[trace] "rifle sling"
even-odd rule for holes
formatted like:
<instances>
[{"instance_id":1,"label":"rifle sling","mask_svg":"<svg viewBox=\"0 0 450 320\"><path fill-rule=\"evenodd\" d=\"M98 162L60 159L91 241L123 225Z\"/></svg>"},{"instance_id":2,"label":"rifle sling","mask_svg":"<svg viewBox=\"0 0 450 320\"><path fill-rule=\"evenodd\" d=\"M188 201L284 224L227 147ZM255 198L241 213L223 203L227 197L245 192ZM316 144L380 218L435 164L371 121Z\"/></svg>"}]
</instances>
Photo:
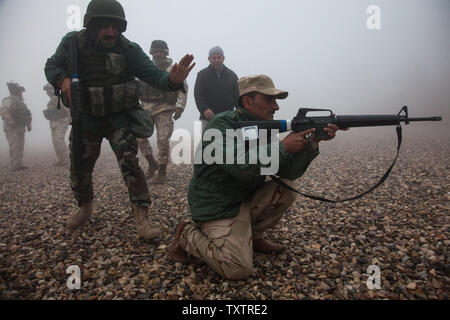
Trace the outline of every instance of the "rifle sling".
<instances>
[{"instance_id":1,"label":"rifle sling","mask_svg":"<svg viewBox=\"0 0 450 320\"><path fill-rule=\"evenodd\" d=\"M396 129L398 141L397 154L393 162L389 168L383 176L378 183L365 192L359 195L350 198L338 200L332 200L324 198L318 196L310 195L303 193L291 187L285 183L279 178L275 176L270 176L274 181L280 185L288 189L305 197L325 202L332 203L339 203L348 201L352 201L358 199L371 192L377 188L387 179L391 172L398 158L402 141L402 129L399 124Z\"/></svg>"}]
</instances>

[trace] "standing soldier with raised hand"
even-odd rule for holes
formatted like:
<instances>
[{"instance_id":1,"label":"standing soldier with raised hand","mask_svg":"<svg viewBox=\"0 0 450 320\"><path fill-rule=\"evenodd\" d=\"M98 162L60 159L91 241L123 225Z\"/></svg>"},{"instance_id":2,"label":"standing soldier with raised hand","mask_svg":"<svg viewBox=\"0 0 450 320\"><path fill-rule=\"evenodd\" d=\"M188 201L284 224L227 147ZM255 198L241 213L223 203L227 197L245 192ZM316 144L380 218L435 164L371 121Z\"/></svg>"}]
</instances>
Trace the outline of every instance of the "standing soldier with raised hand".
<instances>
[{"instance_id":1,"label":"standing soldier with raised hand","mask_svg":"<svg viewBox=\"0 0 450 320\"><path fill-rule=\"evenodd\" d=\"M125 38L122 34L126 29L127 23L122 5L117 0L93 0L89 3L84 20L84 30L67 34L62 40L54 55L46 62L45 71L48 81L61 92L68 106L72 107L71 92L72 78L79 78L82 86L82 147L83 151L82 170L77 171L74 166L73 141L71 141L71 186L81 207L77 213L68 219L67 228L76 228L86 223L91 215L93 196L92 173L97 159L100 153L103 137L108 140L117 158L123 177L128 188L130 201L135 215L137 232L140 238L151 239L159 237L159 230L148 221L148 208L151 202L144 173L139 165L137 156L138 148L136 137L150 137L154 125L139 105L139 82L134 78L138 78L163 91L172 91L183 90L183 83L194 66L192 55L186 55L179 63L175 64L170 73L158 69L138 45ZM74 42L77 46L77 73L73 69L74 61L70 61L69 48Z\"/></svg>"},{"instance_id":2,"label":"standing soldier with raised hand","mask_svg":"<svg viewBox=\"0 0 450 320\"><path fill-rule=\"evenodd\" d=\"M13 172L26 169L28 168L22 164L25 139L25 129L30 133L32 129L32 124L31 126L32 118L31 113L24 101L23 96L23 92L25 92L25 88L16 83L11 82L7 84L10 94L10 96L4 99L1 104L0 111L0 115L3 121L5 134L9 145L9 149L11 165L11 169Z\"/></svg>"},{"instance_id":3,"label":"standing soldier with raised hand","mask_svg":"<svg viewBox=\"0 0 450 320\"><path fill-rule=\"evenodd\" d=\"M139 148L149 164L147 175L148 179L152 178L157 170L158 172L157 176L150 182L157 184L163 184L167 181L166 171L169 160L170 147L169 140L172 135L174 128L174 122L180 118L186 105L187 99L187 85L186 80L184 83L185 91L171 92L166 92L158 90L141 81L141 100L143 108L148 111L155 125L157 132L157 141L159 153L159 164L154 158L151 146L148 139L138 139ZM161 70L170 72L173 67L173 60L168 57L169 53L169 49L167 43L162 40L156 40L151 43L150 53L152 56L152 62Z\"/></svg>"},{"instance_id":4,"label":"standing soldier with raised hand","mask_svg":"<svg viewBox=\"0 0 450 320\"><path fill-rule=\"evenodd\" d=\"M51 129L52 141L58 160L58 162L54 165L59 166L63 166L68 164L69 160L68 150L67 146L65 142L65 136L68 128L70 124L70 115L68 109L61 104L58 108L58 98L54 94L54 88L49 84L44 85L44 89L49 97L50 97L50 101L48 102L47 109L43 111L45 119L49 120Z\"/></svg>"}]
</instances>

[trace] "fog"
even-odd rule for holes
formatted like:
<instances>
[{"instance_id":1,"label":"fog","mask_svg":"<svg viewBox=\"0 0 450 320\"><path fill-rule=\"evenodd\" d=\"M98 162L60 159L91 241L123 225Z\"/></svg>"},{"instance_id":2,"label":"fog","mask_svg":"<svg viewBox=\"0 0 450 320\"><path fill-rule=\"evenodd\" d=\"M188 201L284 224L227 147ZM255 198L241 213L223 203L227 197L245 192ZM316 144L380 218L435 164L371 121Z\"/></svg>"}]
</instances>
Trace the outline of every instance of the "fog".
<instances>
[{"instance_id":1,"label":"fog","mask_svg":"<svg viewBox=\"0 0 450 320\"><path fill-rule=\"evenodd\" d=\"M208 65L207 56L210 48L218 44L225 52L225 64L240 77L251 74L266 74L272 77L277 87L291 92L289 98L280 102L280 110L274 117L291 119L299 107L317 107L332 108L336 114L396 114L402 106L407 105L411 116L444 116L444 122L428 124L431 132L433 127L448 128L450 113L450 1L446 0L382 0L321 0L309 1L291 0L269 1L265 0L191 1L150 1L122 0L128 22L128 28L124 35L148 52L151 40L162 39L168 43L171 57L177 61L186 53L194 54L197 65L188 78L189 92L186 110L181 119L175 123L175 128L193 129L193 121L199 118L193 95L196 74ZM46 81L43 69L46 61L55 51L62 37L70 30L67 23L74 16L66 11L73 4L81 9L81 22L89 1L65 0L1 0L0 5L0 31L1 56L0 63L0 98L9 96L6 83L13 80L26 88L24 98L33 115L33 132L26 134L26 150L50 148L51 144L49 124L42 114L49 100L42 88ZM371 4L380 8L380 29L370 30L366 22L374 15L366 11ZM0 123L0 154L6 155L9 148Z\"/></svg>"}]
</instances>

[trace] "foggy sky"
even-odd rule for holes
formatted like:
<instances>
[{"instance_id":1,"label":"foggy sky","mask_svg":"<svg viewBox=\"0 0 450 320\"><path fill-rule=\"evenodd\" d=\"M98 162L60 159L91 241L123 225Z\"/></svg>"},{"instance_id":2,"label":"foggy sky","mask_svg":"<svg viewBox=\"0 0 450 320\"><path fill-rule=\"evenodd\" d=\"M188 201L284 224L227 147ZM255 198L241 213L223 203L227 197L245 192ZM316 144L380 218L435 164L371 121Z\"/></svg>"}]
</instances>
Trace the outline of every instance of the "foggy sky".
<instances>
[{"instance_id":1,"label":"foggy sky","mask_svg":"<svg viewBox=\"0 0 450 320\"><path fill-rule=\"evenodd\" d=\"M279 103L281 109L274 117L291 119L299 107L317 107L332 108L336 114L396 114L404 104L409 106L410 116L426 116L443 115L443 123L430 125L448 126L450 114L450 0L444 0L370 0L316 0L312 1L290 0L271 1L263 0L239 0L217 1L198 0L186 1L173 0L155 1L122 0L128 22L128 28L124 35L141 46L147 54L152 40L163 39L168 43L171 57L177 61L186 53L194 54L197 65L188 78L189 90L186 111L174 127L192 130L194 121L199 118L193 95L196 74L208 65L207 57L210 47L220 45L225 53L225 64L240 77L252 74L267 74L274 80L276 87L290 92L289 98ZM89 0L0 0L0 99L8 96L7 82L13 80L26 88L24 98L33 115L33 133L26 133L26 148L51 146L49 123L41 114L49 99L42 89L46 82L43 69L46 61L55 51L61 39L69 30L67 26L67 7L77 4L81 9L81 21ZM381 30L369 30L365 24L370 15L366 12L369 5L378 5L381 10ZM8 152L7 142L0 122L0 155Z\"/></svg>"}]
</instances>

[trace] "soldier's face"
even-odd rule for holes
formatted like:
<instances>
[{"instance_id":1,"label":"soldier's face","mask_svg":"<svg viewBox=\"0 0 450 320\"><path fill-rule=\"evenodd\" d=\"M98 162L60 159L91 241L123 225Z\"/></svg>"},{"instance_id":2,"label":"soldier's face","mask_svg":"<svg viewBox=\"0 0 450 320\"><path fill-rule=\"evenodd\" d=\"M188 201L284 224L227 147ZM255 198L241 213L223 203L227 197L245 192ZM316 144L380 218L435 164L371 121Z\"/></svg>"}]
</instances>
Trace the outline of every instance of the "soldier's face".
<instances>
[{"instance_id":1,"label":"soldier's face","mask_svg":"<svg viewBox=\"0 0 450 320\"><path fill-rule=\"evenodd\" d=\"M155 49L153 51L152 49L152 54L153 60L157 62L161 62L165 60L166 54L165 50Z\"/></svg>"},{"instance_id":2,"label":"soldier's face","mask_svg":"<svg viewBox=\"0 0 450 320\"><path fill-rule=\"evenodd\" d=\"M213 55L207 59L209 60L209 61L211 65L214 69L218 71L222 69L224 63L225 57L221 55Z\"/></svg>"},{"instance_id":3,"label":"soldier's face","mask_svg":"<svg viewBox=\"0 0 450 320\"><path fill-rule=\"evenodd\" d=\"M276 101L276 97L262 94L258 93L252 98L248 96L244 96L243 100L243 104L246 109L260 120L273 120L275 112L280 109Z\"/></svg>"},{"instance_id":4,"label":"soldier's face","mask_svg":"<svg viewBox=\"0 0 450 320\"><path fill-rule=\"evenodd\" d=\"M99 29L97 37L98 42L104 47L107 48L113 48L116 43L118 39L119 35L118 26L114 23L108 23L108 24L100 26Z\"/></svg>"}]
</instances>

